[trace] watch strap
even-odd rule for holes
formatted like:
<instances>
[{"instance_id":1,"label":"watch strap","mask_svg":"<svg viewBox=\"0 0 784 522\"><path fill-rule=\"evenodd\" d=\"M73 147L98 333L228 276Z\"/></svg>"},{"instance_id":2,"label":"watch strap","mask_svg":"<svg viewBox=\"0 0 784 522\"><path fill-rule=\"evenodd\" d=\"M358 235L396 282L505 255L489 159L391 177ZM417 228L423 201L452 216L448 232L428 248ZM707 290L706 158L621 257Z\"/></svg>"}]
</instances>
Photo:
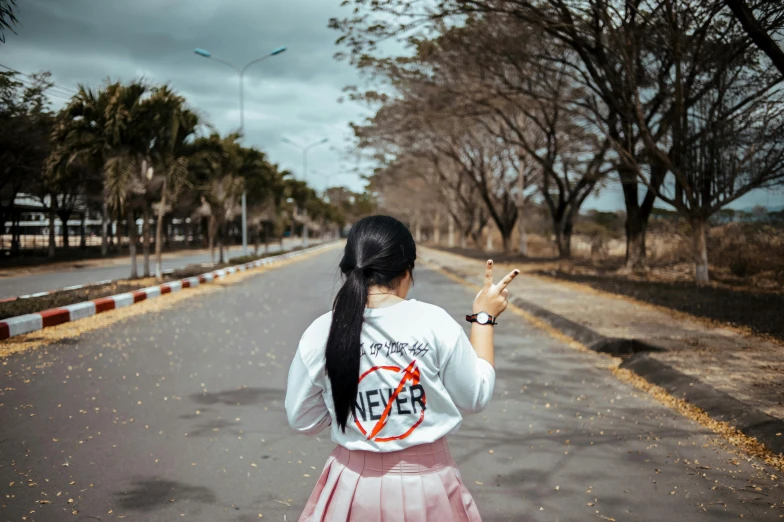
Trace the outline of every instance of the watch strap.
<instances>
[{"instance_id":1,"label":"watch strap","mask_svg":"<svg viewBox=\"0 0 784 522\"><path fill-rule=\"evenodd\" d=\"M470 323L486 324L489 325L494 326L498 324L495 317L489 314L487 314L490 320L489 322L485 323L478 323L477 318L480 312L478 313L470 314L466 315L466 321Z\"/></svg>"}]
</instances>

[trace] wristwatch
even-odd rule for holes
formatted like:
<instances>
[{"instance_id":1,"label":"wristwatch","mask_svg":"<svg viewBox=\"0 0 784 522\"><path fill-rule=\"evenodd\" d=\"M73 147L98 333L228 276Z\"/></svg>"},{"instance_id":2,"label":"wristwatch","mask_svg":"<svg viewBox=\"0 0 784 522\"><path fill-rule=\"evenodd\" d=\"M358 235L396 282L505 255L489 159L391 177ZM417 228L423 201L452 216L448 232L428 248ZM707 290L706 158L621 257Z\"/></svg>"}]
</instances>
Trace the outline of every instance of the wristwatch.
<instances>
[{"instance_id":1,"label":"wristwatch","mask_svg":"<svg viewBox=\"0 0 784 522\"><path fill-rule=\"evenodd\" d=\"M471 323L477 323L483 325L489 325L493 326L497 324L494 317L489 314L485 312L481 312L469 315L466 315L466 320Z\"/></svg>"}]
</instances>

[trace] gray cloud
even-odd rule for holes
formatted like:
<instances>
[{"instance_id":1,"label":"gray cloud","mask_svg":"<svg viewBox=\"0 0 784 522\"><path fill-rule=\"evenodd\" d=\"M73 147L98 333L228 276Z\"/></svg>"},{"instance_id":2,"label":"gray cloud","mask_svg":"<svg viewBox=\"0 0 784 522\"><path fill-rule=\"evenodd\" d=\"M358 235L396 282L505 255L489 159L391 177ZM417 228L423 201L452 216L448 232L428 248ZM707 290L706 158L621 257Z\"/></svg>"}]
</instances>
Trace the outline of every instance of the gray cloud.
<instances>
[{"instance_id":1,"label":"gray cloud","mask_svg":"<svg viewBox=\"0 0 784 522\"><path fill-rule=\"evenodd\" d=\"M281 142L282 135L304 143L329 136L330 145L314 149L308 158L313 170L329 176L355 161L344 153L350 134L347 123L363 118L364 111L355 105L337 103L343 87L358 82L355 70L332 59L336 34L327 28L329 17L342 15L339 1L288 0L282 3L265 0L125 0L27 0L18 6L21 25L2 47L0 63L28 73L43 70L51 71L57 84L74 89L79 83L97 88L106 78L126 81L142 76L153 82L168 83L187 97L190 104L223 133L239 127L238 77L229 66L197 56L192 52L197 46L242 65L284 44L289 51L252 67L245 75L245 112L247 143L265 149L273 161L301 175L301 155L296 149ZM363 185L359 179L345 176L338 179L358 190ZM311 179L316 188L323 188L323 180ZM55 107L63 102L53 97Z\"/></svg>"}]
</instances>

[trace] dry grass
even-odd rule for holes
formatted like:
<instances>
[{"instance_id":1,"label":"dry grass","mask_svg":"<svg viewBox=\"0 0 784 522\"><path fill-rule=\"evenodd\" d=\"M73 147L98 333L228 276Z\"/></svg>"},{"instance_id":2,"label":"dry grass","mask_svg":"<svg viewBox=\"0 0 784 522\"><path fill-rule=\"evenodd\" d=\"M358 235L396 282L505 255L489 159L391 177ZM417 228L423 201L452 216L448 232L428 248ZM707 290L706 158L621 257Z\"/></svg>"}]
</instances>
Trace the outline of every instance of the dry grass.
<instances>
[{"instance_id":1,"label":"dry grass","mask_svg":"<svg viewBox=\"0 0 784 522\"><path fill-rule=\"evenodd\" d=\"M674 397L662 388L647 381L633 372L616 366L609 367L617 378L643 391L663 404L716 433L735 448L747 456L760 459L770 466L784 472L784 455L774 453L754 438L745 435L728 423L715 420L701 409L683 400Z\"/></svg>"}]
</instances>

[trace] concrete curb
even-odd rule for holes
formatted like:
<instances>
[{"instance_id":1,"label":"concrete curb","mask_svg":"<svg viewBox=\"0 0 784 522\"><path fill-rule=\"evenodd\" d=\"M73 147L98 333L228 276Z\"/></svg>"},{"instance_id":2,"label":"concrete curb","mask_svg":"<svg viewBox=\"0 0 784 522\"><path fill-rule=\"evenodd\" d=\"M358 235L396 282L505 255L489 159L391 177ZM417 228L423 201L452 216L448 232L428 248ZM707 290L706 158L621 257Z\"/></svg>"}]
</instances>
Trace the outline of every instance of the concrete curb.
<instances>
[{"instance_id":1,"label":"concrete curb","mask_svg":"<svg viewBox=\"0 0 784 522\"><path fill-rule=\"evenodd\" d=\"M14 317L0 321L0 340L32 332L53 326L82 319L112 310L132 305L141 301L152 299L167 294L209 283L235 273L257 268L264 265L296 257L323 249L335 243L330 241L311 248L268 257L247 263L213 271L197 276L150 287L135 291L92 300L31 314Z\"/></svg>"},{"instance_id":2,"label":"concrete curb","mask_svg":"<svg viewBox=\"0 0 784 522\"><path fill-rule=\"evenodd\" d=\"M665 349L636 339L608 338L581 324L520 298L512 298L511 303L594 351L623 358L620 367L631 371L647 381L664 389L674 397L685 400L701 409L713 419L728 423L744 434L754 438L766 445L773 453L784 454L784 421L766 413L675 369L669 365L648 356L649 352L666 351ZM431 259L423 258L430 263L449 273L469 282L481 285L481 280L440 264Z\"/></svg>"}]
</instances>

